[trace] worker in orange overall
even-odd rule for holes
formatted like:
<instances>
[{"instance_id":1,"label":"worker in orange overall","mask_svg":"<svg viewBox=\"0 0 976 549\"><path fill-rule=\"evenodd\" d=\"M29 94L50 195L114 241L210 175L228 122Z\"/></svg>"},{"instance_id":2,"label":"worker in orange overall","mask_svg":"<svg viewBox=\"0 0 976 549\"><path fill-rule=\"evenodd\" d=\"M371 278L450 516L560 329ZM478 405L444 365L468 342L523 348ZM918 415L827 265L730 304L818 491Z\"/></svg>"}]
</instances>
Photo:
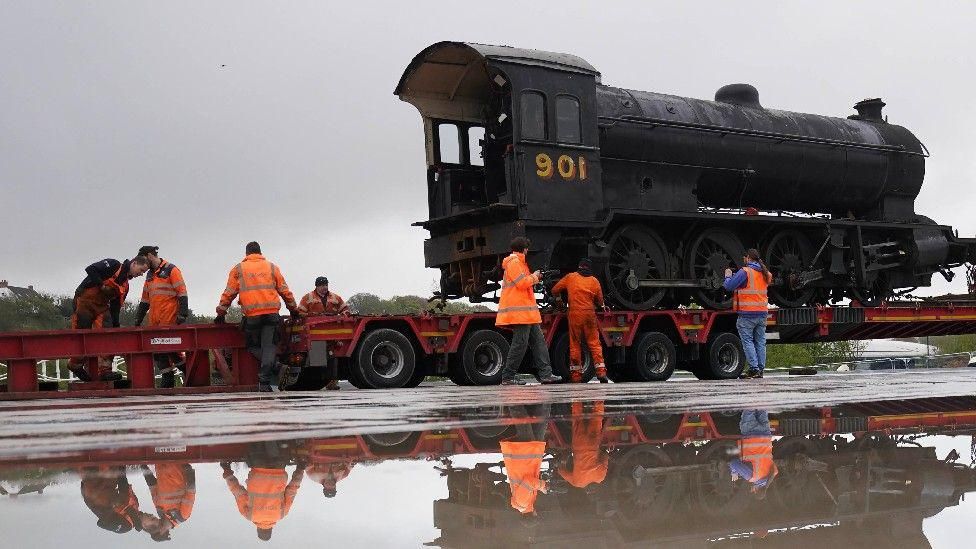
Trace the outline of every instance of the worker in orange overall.
<instances>
[{"instance_id":1,"label":"worker in orange overall","mask_svg":"<svg viewBox=\"0 0 976 549\"><path fill-rule=\"evenodd\" d=\"M323 486L323 495L327 498L332 498L336 496L338 482L348 477L354 464L350 462L334 462L330 463L313 464L308 470L308 474L309 478L319 483Z\"/></svg>"},{"instance_id":2,"label":"worker in orange overall","mask_svg":"<svg viewBox=\"0 0 976 549\"><path fill-rule=\"evenodd\" d=\"M143 530L143 521L146 514L139 511L139 502L126 477L124 467L92 467L81 470L81 492L84 502L97 518L97 526L114 533L123 534L135 529L139 531Z\"/></svg>"},{"instance_id":3,"label":"worker in orange overall","mask_svg":"<svg viewBox=\"0 0 976 549\"><path fill-rule=\"evenodd\" d=\"M141 300L136 312L136 326L142 325L148 313L147 326L171 326L185 323L189 315L188 299L185 281L179 267L159 257L158 246L142 246L139 251L139 255L147 257L150 263L150 269L146 277ZM179 353L160 353L153 356L155 365L161 376L160 387L170 388L175 386L175 369L185 372L185 362Z\"/></svg>"},{"instance_id":4,"label":"worker in orange overall","mask_svg":"<svg viewBox=\"0 0 976 549\"><path fill-rule=\"evenodd\" d=\"M579 261L577 272L566 275L553 287L551 292L554 296L563 293L567 294L569 342L570 376L572 383L582 383L583 362L581 350L582 342L585 342L595 365L596 375L601 383L609 382L602 352L599 327L594 309L606 310L601 285L592 272L592 265L589 259L584 258Z\"/></svg>"},{"instance_id":5,"label":"worker in orange overall","mask_svg":"<svg viewBox=\"0 0 976 549\"><path fill-rule=\"evenodd\" d=\"M546 452L545 436L547 425L547 415L545 406L532 406L533 410L531 414L527 406L512 406L509 411L512 418L536 420L532 422L520 422L515 424L516 434L510 439L499 442L511 494L510 505L523 516L535 516L535 504L539 493L548 493L548 485L541 477L541 465Z\"/></svg>"},{"instance_id":6,"label":"worker in orange overall","mask_svg":"<svg viewBox=\"0 0 976 549\"><path fill-rule=\"evenodd\" d=\"M163 463L155 465L155 473L147 466L143 464L143 473L159 518L159 528L147 528L152 539L156 541L164 541L170 539L170 531L184 522L190 517L195 500L195 471L190 463Z\"/></svg>"},{"instance_id":7,"label":"worker in orange overall","mask_svg":"<svg viewBox=\"0 0 976 549\"><path fill-rule=\"evenodd\" d=\"M260 246L256 241L246 244L246 258L230 270L225 290L216 309L216 323L224 323L226 314L233 300L237 297L244 316L243 326L247 342L248 351L260 361L259 380L259 391L271 392L277 368L277 344L280 319L279 312L281 305L280 297L294 318L300 317L297 304L279 268L262 255Z\"/></svg>"},{"instance_id":8,"label":"worker in orange overall","mask_svg":"<svg viewBox=\"0 0 976 549\"><path fill-rule=\"evenodd\" d=\"M729 465L733 481L740 479L746 479L752 485L751 490L759 499L763 499L769 486L778 474L778 469L773 458L772 432L768 417L768 412L760 410L747 410L742 413L740 421L740 430L742 437L738 443L740 455L738 459L732 460Z\"/></svg>"},{"instance_id":9,"label":"worker in orange overall","mask_svg":"<svg viewBox=\"0 0 976 549\"><path fill-rule=\"evenodd\" d=\"M525 255L531 243L524 237L516 237L511 242L511 254L502 261L504 271L496 321L496 326L509 328L514 332L501 377L501 385L517 385L515 376L527 350L531 348L534 365L541 382L545 384L562 382L562 377L553 375L546 341L541 329L541 316L535 297L534 287L541 279L540 271L530 272Z\"/></svg>"},{"instance_id":10,"label":"worker in orange overall","mask_svg":"<svg viewBox=\"0 0 976 549\"><path fill-rule=\"evenodd\" d=\"M600 401L593 403L592 417L584 417L584 403L577 401L571 404L572 425L571 430L571 460L566 458L559 469L559 475L571 485L578 488L585 488L592 484L600 484L605 480L608 469L609 454L601 445L603 436L604 402Z\"/></svg>"},{"instance_id":11,"label":"worker in orange overall","mask_svg":"<svg viewBox=\"0 0 976 549\"><path fill-rule=\"evenodd\" d=\"M288 514L304 477L305 464L299 464L289 481L285 467L251 467L248 475L246 488L239 483L228 463L224 462L221 466L223 470L223 477L236 500L239 511L243 517L255 524L258 538L264 541L271 539L273 527Z\"/></svg>"},{"instance_id":12,"label":"worker in orange overall","mask_svg":"<svg viewBox=\"0 0 976 549\"><path fill-rule=\"evenodd\" d=\"M86 276L76 290L74 297L71 329L102 329L104 315L109 312L113 328L120 326L119 317L122 304L125 300L129 290L129 280L143 275L149 268L149 262L146 257L139 255L130 260L120 261L113 259L104 259L86 267ZM86 382L94 378L85 370L86 358L74 358L69 363L69 370L80 380ZM114 381L123 378L118 372L112 372L100 364L95 377L104 381Z\"/></svg>"},{"instance_id":13,"label":"worker in orange overall","mask_svg":"<svg viewBox=\"0 0 976 549\"><path fill-rule=\"evenodd\" d=\"M320 276L315 279L315 288L301 299L298 306L299 311L302 317L318 315L350 315L349 309L343 298L329 290L329 282L327 277Z\"/></svg>"}]
</instances>

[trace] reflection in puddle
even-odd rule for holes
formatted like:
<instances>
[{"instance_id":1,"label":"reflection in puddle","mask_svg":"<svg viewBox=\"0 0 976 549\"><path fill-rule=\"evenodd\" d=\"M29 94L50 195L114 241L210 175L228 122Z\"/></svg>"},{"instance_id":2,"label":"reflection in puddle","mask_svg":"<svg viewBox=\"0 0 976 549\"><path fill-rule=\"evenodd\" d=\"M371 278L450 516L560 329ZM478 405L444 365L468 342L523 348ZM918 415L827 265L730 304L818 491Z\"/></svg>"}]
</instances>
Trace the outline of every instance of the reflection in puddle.
<instances>
[{"instance_id":1,"label":"reflection in puddle","mask_svg":"<svg viewBox=\"0 0 976 549\"><path fill-rule=\"evenodd\" d=\"M976 397L864 403L794 411L751 410L661 415L609 411L602 401L502 407L496 423L460 429L213 445L127 448L39 459L6 459L0 468L0 514L10 546L60 546L69 539L83 546L124 541L127 546L167 540L177 545L199 547L260 540L290 546L355 544L398 547L428 544L445 547L534 546L725 545L821 546L827 544L927 547L933 534L922 522L962 503L964 494L976 490L971 448L976 425ZM15 528L36 516L57 517L42 528Z\"/></svg>"}]
</instances>

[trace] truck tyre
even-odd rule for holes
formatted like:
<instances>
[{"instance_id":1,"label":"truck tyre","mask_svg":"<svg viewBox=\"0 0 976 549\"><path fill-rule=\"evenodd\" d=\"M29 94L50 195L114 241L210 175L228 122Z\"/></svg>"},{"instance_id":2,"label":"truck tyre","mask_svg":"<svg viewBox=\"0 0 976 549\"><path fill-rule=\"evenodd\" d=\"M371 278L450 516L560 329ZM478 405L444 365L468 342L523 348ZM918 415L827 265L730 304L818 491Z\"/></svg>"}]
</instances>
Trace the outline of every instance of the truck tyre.
<instances>
[{"instance_id":1,"label":"truck tyre","mask_svg":"<svg viewBox=\"0 0 976 549\"><path fill-rule=\"evenodd\" d=\"M409 388L415 388L421 384L426 378L427 370L420 366L416 367L413 375L404 387Z\"/></svg>"},{"instance_id":2,"label":"truck tyre","mask_svg":"<svg viewBox=\"0 0 976 549\"><path fill-rule=\"evenodd\" d=\"M349 360L348 367L348 382L358 389L368 389L372 388L365 380L362 373L359 369L358 362L355 360Z\"/></svg>"},{"instance_id":3,"label":"truck tyre","mask_svg":"<svg viewBox=\"0 0 976 549\"><path fill-rule=\"evenodd\" d=\"M565 332L556 337L555 342L552 346L550 352L550 359L554 374L563 378L564 382L570 382L569 361L569 334ZM583 368L582 377L582 382L587 384L595 375L595 367L590 355L589 350L583 344L582 353Z\"/></svg>"},{"instance_id":4,"label":"truck tyre","mask_svg":"<svg viewBox=\"0 0 976 549\"><path fill-rule=\"evenodd\" d=\"M474 332L467 336L462 344L460 355L460 367L458 374L468 385L496 385L500 383L505 362L510 346L508 340L501 334L491 329L482 329Z\"/></svg>"},{"instance_id":5,"label":"truck tyre","mask_svg":"<svg viewBox=\"0 0 976 549\"><path fill-rule=\"evenodd\" d=\"M648 332L638 335L628 354L628 368L632 376L639 381L663 381L669 379L673 373L676 365L676 349L674 344L665 334L658 332Z\"/></svg>"},{"instance_id":6,"label":"truck tyre","mask_svg":"<svg viewBox=\"0 0 976 549\"><path fill-rule=\"evenodd\" d=\"M706 351L697 363L693 371L694 375L699 379L735 379L741 374L746 361L744 352L739 337L731 332L721 332L713 336L708 343Z\"/></svg>"},{"instance_id":7,"label":"truck tyre","mask_svg":"<svg viewBox=\"0 0 976 549\"><path fill-rule=\"evenodd\" d=\"M407 337L395 330L386 328L371 331L360 341L356 353L356 359L353 367L357 368L367 386L380 389L405 387L414 374L416 367L416 359L414 349Z\"/></svg>"}]
</instances>

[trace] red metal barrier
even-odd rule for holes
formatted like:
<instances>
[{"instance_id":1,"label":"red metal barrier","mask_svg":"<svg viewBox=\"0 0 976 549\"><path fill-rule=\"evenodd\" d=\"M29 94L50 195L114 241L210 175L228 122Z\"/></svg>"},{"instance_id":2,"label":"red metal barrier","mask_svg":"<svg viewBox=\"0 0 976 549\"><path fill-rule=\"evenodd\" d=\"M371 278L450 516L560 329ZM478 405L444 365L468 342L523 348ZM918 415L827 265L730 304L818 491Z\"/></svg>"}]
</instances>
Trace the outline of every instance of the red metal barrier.
<instances>
[{"instance_id":1,"label":"red metal barrier","mask_svg":"<svg viewBox=\"0 0 976 549\"><path fill-rule=\"evenodd\" d=\"M95 396L116 396L130 394L164 394L198 392L223 392L253 390L257 383L257 362L246 350L243 334L236 325L179 325L181 326L90 330L71 330L0 333L0 361L8 365L7 386L0 386L0 400L32 398ZM120 388L109 382L73 383L68 391L60 391L55 387L41 387L38 382L37 361L70 358L87 358L91 362L98 361L97 356L124 356L127 365L128 387ZM187 371L184 376L184 387L176 389L155 389L153 353L186 352ZM221 375L225 384L216 386L211 383L211 364ZM230 354L229 366L225 359L224 351Z\"/></svg>"}]
</instances>

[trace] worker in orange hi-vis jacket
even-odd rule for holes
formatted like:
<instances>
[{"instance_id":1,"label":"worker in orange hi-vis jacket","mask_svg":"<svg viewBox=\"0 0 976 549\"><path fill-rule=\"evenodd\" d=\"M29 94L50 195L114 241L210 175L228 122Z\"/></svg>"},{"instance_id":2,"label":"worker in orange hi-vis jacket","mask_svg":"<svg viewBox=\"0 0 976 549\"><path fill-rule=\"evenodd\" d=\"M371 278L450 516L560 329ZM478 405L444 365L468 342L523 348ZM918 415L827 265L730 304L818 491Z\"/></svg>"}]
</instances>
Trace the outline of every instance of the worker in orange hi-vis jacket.
<instances>
[{"instance_id":1,"label":"worker in orange hi-vis jacket","mask_svg":"<svg viewBox=\"0 0 976 549\"><path fill-rule=\"evenodd\" d=\"M264 541L271 539L273 527L288 514L304 477L305 465L300 463L289 480L285 467L263 467L251 466L246 483L246 488L240 484L229 464L225 462L220 464L223 470L223 477L235 499L240 513L245 518L255 524L258 538Z\"/></svg>"},{"instance_id":2,"label":"worker in orange hi-vis jacket","mask_svg":"<svg viewBox=\"0 0 976 549\"><path fill-rule=\"evenodd\" d=\"M150 263L150 269L146 276L140 303L137 308L135 326L141 326L145 320L147 326L169 326L182 324L187 321L189 313L187 289L181 270L175 265L158 256L159 246L144 246L139 249L139 255L147 257ZM179 353L159 353L153 355L154 363L161 376L160 387L171 388L175 386L175 369L185 372L185 362Z\"/></svg>"},{"instance_id":3,"label":"worker in orange hi-vis jacket","mask_svg":"<svg viewBox=\"0 0 976 549\"><path fill-rule=\"evenodd\" d=\"M215 323L223 323L227 312L233 300L237 297L244 316L244 329L248 351L260 361L259 380L259 391L272 392L272 384L277 368L277 342L280 317L281 298L294 319L300 316L297 304L279 268L262 255L260 245L252 241L246 245L246 258L230 270L225 290L216 309L217 315Z\"/></svg>"},{"instance_id":4,"label":"worker in orange hi-vis jacket","mask_svg":"<svg viewBox=\"0 0 976 549\"><path fill-rule=\"evenodd\" d=\"M590 259L580 259L577 272L571 273L562 278L552 289L551 293L555 296L565 292L567 294L569 334L570 376L572 382L577 383L582 381L582 360L581 343L585 341L596 369L596 375L602 384L608 382L607 373L604 361L595 309L606 310L602 289L598 280L593 275Z\"/></svg>"},{"instance_id":5,"label":"worker in orange hi-vis jacket","mask_svg":"<svg viewBox=\"0 0 976 549\"><path fill-rule=\"evenodd\" d=\"M170 531L189 519L195 502L195 471L190 463L161 463L155 465L155 473L146 465L142 465L143 473L159 518L158 527L146 529L154 541L170 540Z\"/></svg>"},{"instance_id":6,"label":"worker in orange hi-vis jacket","mask_svg":"<svg viewBox=\"0 0 976 549\"><path fill-rule=\"evenodd\" d=\"M315 288L301 299L298 306L300 314L304 317L318 315L348 315L350 312L348 306L342 297L330 291L328 278L324 276L319 276L314 281Z\"/></svg>"},{"instance_id":7,"label":"worker in orange hi-vis jacket","mask_svg":"<svg viewBox=\"0 0 976 549\"><path fill-rule=\"evenodd\" d=\"M559 469L560 476L573 486L579 488L585 488L592 484L600 484L605 480L608 469L609 453L601 447L603 435L604 411L604 401L598 401L593 404L593 413L588 418L584 412L584 403L578 401L571 404L572 425L571 430L571 464L568 455L563 461Z\"/></svg>"}]
</instances>

